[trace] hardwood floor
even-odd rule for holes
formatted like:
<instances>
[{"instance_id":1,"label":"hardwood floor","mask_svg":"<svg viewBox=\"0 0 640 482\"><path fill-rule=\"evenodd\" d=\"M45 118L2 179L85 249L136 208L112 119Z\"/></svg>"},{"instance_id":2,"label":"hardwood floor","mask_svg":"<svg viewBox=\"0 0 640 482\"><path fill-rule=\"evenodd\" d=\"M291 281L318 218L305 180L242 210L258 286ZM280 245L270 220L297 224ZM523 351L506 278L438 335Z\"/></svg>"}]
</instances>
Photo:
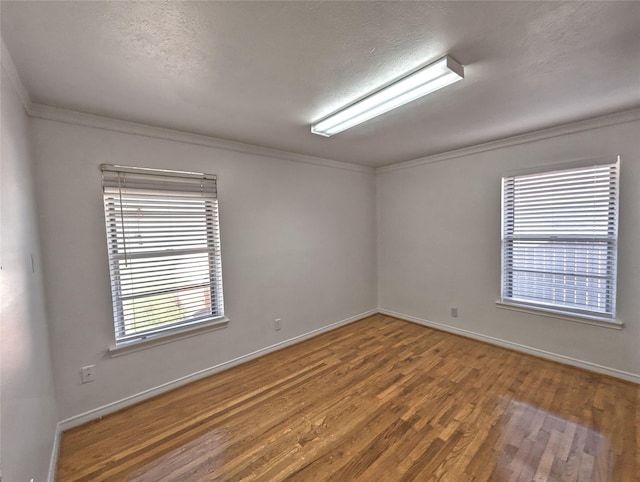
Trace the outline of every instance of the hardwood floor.
<instances>
[{"instance_id":1,"label":"hardwood floor","mask_svg":"<svg viewBox=\"0 0 640 482\"><path fill-rule=\"evenodd\" d=\"M194 383L64 433L61 443L57 481L206 481L210 480L385 481L603 481L630 482L640 480L640 386L635 385L380 315L376 315Z\"/></svg>"}]
</instances>

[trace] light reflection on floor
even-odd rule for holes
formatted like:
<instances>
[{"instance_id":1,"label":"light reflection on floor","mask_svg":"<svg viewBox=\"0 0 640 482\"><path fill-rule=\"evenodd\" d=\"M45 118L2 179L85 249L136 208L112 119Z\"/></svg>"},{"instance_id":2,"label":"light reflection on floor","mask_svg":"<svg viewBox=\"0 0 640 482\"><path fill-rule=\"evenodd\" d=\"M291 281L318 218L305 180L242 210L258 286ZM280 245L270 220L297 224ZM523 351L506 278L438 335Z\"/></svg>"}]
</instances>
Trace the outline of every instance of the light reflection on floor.
<instances>
[{"instance_id":1,"label":"light reflection on floor","mask_svg":"<svg viewBox=\"0 0 640 482\"><path fill-rule=\"evenodd\" d=\"M551 413L521 401L510 400L499 423L494 429L500 430L500 435L494 446L497 458L492 479L500 482L521 480L532 481L611 481L614 453L607 437L591 428Z\"/></svg>"},{"instance_id":2,"label":"light reflection on floor","mask_svg":"<svg viewBox=\"0 0 640 482\"><path fill-rule=\"evenodd\" d=\"M607 437L593 429L544 410L522 401L502 399L505 405L504 412L494 429L499 432L493 447L495 460L486 462L495 464L491 479L497 482L526 481L611 481L614 453ZM212 475L225 461L226 436L223 432L213 429L195 438L187 441L178 448L160 456L144 467L137 470L129 476L128 480L138 482L154 480L191 481L215 480ZM184 463L186 451L190 462L186 467Z\"/></svg>"},{"instance_id":3,"label":"light reflection on floor","mask_svg":"<svg viewBox=\"0 0 640 482\"><path fill-rule=\"evenodd\" d=\"M216 480L207 475L215 471L215 469L223 464L225 459L225 450L227 438L224 432L212 429L205 433L184 443L177 448L156 458L148 464L132 473L126 480L133 482L143 482L167 480L176 481L191 481ZM185 465L185 453L188 453L189 464Z\"/></svg>"}]
</instances>

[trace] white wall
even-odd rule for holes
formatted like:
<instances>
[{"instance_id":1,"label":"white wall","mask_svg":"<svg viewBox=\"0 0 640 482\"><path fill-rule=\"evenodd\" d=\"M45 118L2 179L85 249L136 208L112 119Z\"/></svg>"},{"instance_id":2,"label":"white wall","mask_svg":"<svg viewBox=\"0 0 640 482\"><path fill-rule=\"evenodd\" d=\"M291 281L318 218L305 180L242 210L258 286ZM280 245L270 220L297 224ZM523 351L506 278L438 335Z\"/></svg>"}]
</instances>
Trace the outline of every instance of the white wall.
<instances>
[{"instance_id":1,"label":"white wall","mask_svg":"<svg viewBox=\"0 0 640 482\"><path fill-rule=\"evenodd\" d=\"M640 188L640 121L546 139L405 169L387 170L377 176L378 270L380 308L454 328L466 330L633 374L640 375ZM503 172L567 161L603 157L614 154L621 154L621 180L617 317L626 324L622 331L499 309L494 305L500 294L501 176ZM454 306L459 307L459 318L451 318L449 309Z\"/></svg>"},{"instance_id":2,"label":"white wall","mask_svg":"<svg viewBox=\"0 0 640 482\"><path fill-rule=\"evenodd\" d=\"M37 165L37 199L40 204L40 219L56 393L61 420L290 338L376 308L375 180L373 172L360 172L226 151L214 148L38 119L32 119L34 153ZM224 288L226 314L231 320L229 327L111 359L105 351L114 341L99 163L106 163L207 172L218 175ZM80 384L79 367L96 363L96 382ZM273 329L273 319L282 317L283 329L277 333Z\"/></svg>"},{"instance_id":3,"label":"white wall","mask_svg":"<svg viewBox=\"0 0 640 482\"><path fill-rule=\"evenodd\" d=\"M0 258L0 456L3 481L14 482L46 480L52 449L57 419L48 335L44 306L39 240L34 200L33 169L29 141L29 120L9 80L4 68L2 70L0 102L1 109Z\"/></svg>"}]
</instances>

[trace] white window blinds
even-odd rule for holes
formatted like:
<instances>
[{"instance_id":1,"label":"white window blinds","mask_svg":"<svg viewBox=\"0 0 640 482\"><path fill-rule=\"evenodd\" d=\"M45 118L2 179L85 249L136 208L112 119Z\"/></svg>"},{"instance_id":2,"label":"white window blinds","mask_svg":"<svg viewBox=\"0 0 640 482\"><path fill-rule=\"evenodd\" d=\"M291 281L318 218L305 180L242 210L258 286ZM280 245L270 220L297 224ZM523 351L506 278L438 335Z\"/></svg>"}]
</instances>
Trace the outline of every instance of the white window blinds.
<instances>
[{"instance_id":1,"label":"white window blinds","mask_svg":"<svg viewBox=\"0 0 640 482\"><path fill-rule=\"evenodd\" d=\"M615 318L618 214L619 160L553 171L503 177L502 301L528 304L548 309L601 318Z\"/></svg>"},{"instance_id":2,"label":"white window blinds","mask_svg":"<svg viewBox=\"0 0 640 482\"><path fill-rule=\"evenodd\" d=\"M116 343L128 342L224 317L216 176L212 175L103 165L102 170L106 228L113 306Z\"/></svg>"}]
</instances>

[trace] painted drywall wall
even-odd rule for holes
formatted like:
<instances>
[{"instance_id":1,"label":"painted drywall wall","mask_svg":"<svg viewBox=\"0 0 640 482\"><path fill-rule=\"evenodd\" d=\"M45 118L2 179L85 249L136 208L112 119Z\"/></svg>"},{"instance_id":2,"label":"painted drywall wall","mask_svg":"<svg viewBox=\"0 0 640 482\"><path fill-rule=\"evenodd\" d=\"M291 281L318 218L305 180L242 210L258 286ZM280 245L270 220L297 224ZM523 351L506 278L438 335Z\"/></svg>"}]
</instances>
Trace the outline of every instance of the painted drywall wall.
<instances>
[{"instance_id":1,"label":"painted drywall wall","mask_svg":"<svg viewBox=\"0 0 640 482\"><path fill-rule=\"evenodd\" d=\"M392 169L377 175L377 216L379 305L381 309L500 339L633 374L640 375L640 259L640 142L640 122L636 121L497 149L439 162L401 169ZM503 172L582 159L606 157L621 154L621 169L618 286L617 308L618 318L626 324L620 331L541 316L498 309L495 304L500 295L501 217L501 177ZM458 307L459 318L450 317L450 307Z\"/></svg>"},{"instance_id":2,"label":"painted drywall wall","mask_svg":"<svg viewBox=\"0 0 640 482\"><path fill-rule=\"evenodd\" d=\"M32 480L46 481L51 456L57 419L57 410L54 395L52 368L44 303L41 261L33 181L33 169L29 138L29 120L3 67L2 72L0 101L1 105L0 262L0 455L3 481L15 482Z\"/></svg>"},{"instance_id":3,"label":"painted drywall wall","mask_svg":"<svg viewBox=\"0 0 640 482\"><path fill-rule=\"evenodd\" d=\"M37 199L40 204L40 221L56 392L60 419L65 419L327 325L376 308L375 180L373 172L355 171L226 151L221 149L39 119L32 119L34 153L37 165ZM105 352L114 341L99 163L107 163L212 173L218 175L225 310L231 321L228 327L111 359ZM95 363L96 382L80 384L79 368ZM273 331L273 319L282 318L282 331Z\"/></svg>"}]
</instances>

